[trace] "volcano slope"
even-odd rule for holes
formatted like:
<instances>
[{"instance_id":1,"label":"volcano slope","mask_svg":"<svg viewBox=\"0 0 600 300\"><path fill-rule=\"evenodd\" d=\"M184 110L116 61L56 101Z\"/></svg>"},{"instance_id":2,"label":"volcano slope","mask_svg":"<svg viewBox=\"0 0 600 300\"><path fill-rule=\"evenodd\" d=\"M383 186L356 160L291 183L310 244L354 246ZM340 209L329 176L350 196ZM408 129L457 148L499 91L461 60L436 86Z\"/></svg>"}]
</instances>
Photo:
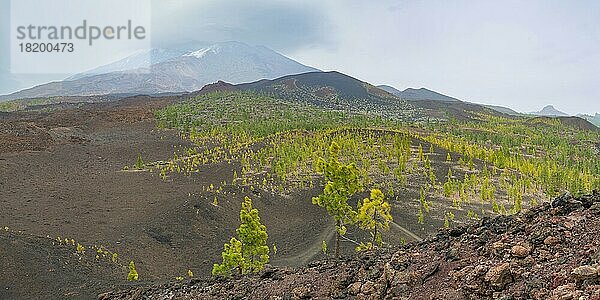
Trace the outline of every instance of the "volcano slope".
<instances>
[{"instance_id":1,"label":"volcano slope","mask_svg":"<svg viewBox=\"0 0 600 300\"><path fill-rule=\"evenodd\" d=\"M269 267L255 276L226 279L195 279L185 283L169 284L159 286L135 288L129 291L111 292L100 295L100 299L340 299L600 299L600 194L595 194L576 198L566 195L517 215L482 219L478 224L439 231L435 236L424 241L378 252L368 252L341 260L318 261L297 269Z\"/></svg>"},{"instance_id":2,"label":"volcano slope","mask_svg":"<svg viewBox=\"0 0 600 300\"><path fill-rule=\"evenodd\" d=\"M127 282L127 263L134 260L142 283L172 280L190 270L197 274L209 274L213 263L219 258L222 245L237 225L239 198L222 199L218 206L211 205L213 195L202 192L201 187L229 180L235 166L225 162L211 164L195 176L171 175L167 181L148 171L124 168L134 164L139 154L147 161L157 161L173 155L175 150L193 145L181 138L178 131L157 129L153 111L182 100L178 98L133 97L114 102L85 104L80 108L8 113L0 121L0 229L0 251L0 287L2 298L41 299L87 298ZM305 253L314 244L304 236L320 236L329 224L326 214L309 202L295 199L310 199L312 192L304 191L294 197L263 196L258 192L252 194L256 206L267 213L263 220L270 224L271 240L279 244L281 259L302 255L301 262L319 254L315 252ZM85 246L88 255L101 247L110 254L101 254L99 258L81 259L76 247L77 242ZM58 244L66 239L76 241L75 245ZM117 263L111 262L113 252L118 254ZM232 189L231 193L242 193Z\"/></svg>"},{"instance_id":3,"label":"volcano slope","mask_svg":"<svg viewBox=\"0 0 600 300\"><path fill-rule=\"evenodd\" d=\"M327 157L327 148L334 141L342 146L340 159L346 163L357 163L365 190L353 196L349 202L353 207L374 187L383 190L392 207L394 222L383 238L385 247L392 247L431 236L441 227L453 228L488 216L513 214L547 199L562 190L587 191L600 186L596 148L598 133L571 129L551 120L532 127L522 121L470 113L479 119L457 123L420 123L401 118L388 119L376 114L333 110L306 103L300 103L248 92L221 92L194 97L133 97L105 103L84 104L65 109L10 113L0 117L0 228L9 227L0 240L2 273L0 287L10 299L80 297L129 286L151 285L186 276L189 269L197 276L208 275L239 223L240 204L246 195L252 198L268 231L272 251L270 263L275 266L301 266L326 256L320 251L322 242L333 245L333 223L325 210L311 203L311 199L323 191L323 179L313 164L321 157ZM366 234L351 226L341 249L346 256L355 254L355 242L365 241ZM135 261L140 282L126 283L128 261ZM75 243L84 245L90 254L102 247L99 258L80 259ZM70 267L60 269L52 262L65 263ZM112 252L119 254L116 262L111 261ZM81 273L86 279L73 281Z\"/></svg>"}]
</instances>

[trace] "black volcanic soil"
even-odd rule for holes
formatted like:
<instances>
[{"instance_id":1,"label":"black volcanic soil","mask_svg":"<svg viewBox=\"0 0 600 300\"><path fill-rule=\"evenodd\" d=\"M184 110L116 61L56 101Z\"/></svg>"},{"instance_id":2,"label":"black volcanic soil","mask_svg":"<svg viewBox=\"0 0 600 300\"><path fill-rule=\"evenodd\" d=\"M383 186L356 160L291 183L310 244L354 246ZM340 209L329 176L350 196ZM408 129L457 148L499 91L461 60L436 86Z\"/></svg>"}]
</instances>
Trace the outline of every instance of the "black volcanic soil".
<instances>
[{"instance_id":1,"label":"black volcanic soil","mask_svg":"<svg viewBox=\"0 0 600 300\"><path fill-rule=\"evenodd\" d=\"M547 122L555 120L559 120L563 125L571 127L577 129L585 131L596 131L600 130L600 128L596 126L587 120L579 117L569 116L567 117L563 116L553 117L539 116L529 118L528 122L533 125L543 125Z\"/></svg>"},{"instance_id":2,"label":"black volcanic soil","mask_svg":"<svg viewBox=\"0 0 600 300\"><path fill-rule=\"evenodd\" d=\"M121 277L129 270L119 262L113 263L109 258L96 259L94 250L88 249L82 254L78 253L75 246L71 245L60 244L55 240L0 229L0 299L56 299L67 298L92 299L108 287L119 288L127 288L126 283Z\"/></svg>"},{"instance_id":3,"label":"black volcanic soil","mask_svg":"<svg viewBox=\"0 0 600 300\"><path fill-rule=\"evenodd\" d=\"M9 113L0 120L0 228L9 227L0 238L1 298L37 299L41 298L60 299L69 296L86 298L90 295L113 289L116 284L126 284L127 269L116 265L121 274L108 270L85 271L93 266L94 260L84 262L74 261L67 270L53 267L65 259L71 259L74 249L59 251L47 245L58 237L73 239L87 247L98 245L118 254L121 262L135 261L141 282L168 281L187 274L188 268L198 275L209 274L213 263L219 261L223 243L228 241L238 224L240 204L245 194L229 186L234 196L219 200L219 206L212 205L212 195L202 191L203 186L231 180L235 164L218 164L207 166L198 174L191 176L175 175L164 181L155 173L122 170L124 166L132 166L140 153L146 162L170 158L174 151L188 144L173 130L156 130L152 111L173 102L175 98L135 97L116 102L87 104L80 108L43 112ZM299 192L292 197L249 193L269 230L269 242L277 244L278 252L271 261L276 264L298 266L318 257L323 239L331 243L333 237L330 221L323 209L311 204L310 199L318 190ZM36 276L30 277L23 272L34 272ZM353 245L349 244L346 251L351 253ZM79 281L72 278L88 277ZM99 269L108 267L97 264Z\"/></svg>"},{"instance_id":4,"label":"black volcanic soil","mask_svg":"<svg viewBox=\"0 0 600 300\"><path fill-rule=\"evenodd\" d=\"M480 224L441 231L434 237L423 242L410 244L402 248L366 253L338 261L321 261L312 263L306 267L295 269L269 267L258 275L227 279L196 279L183 283L173 283L160 286L135 288L128 291L111 292L100 295L101 299L384 299L600 299L600 194L574 199L567 196L512 217L484 218Z\"/></svg>"},{"instance_id":5,"label":"black volcanic soil","mask_svg":"<svg viewBox=\"0 0 600 300\"><path fill-rule=\"evenodd\" d=\"M180 138L175 130L156 130L152 111L182 99L177 97L154 98L140 96L112 102L91 104L48 112L25 112L4 114L0 119L0 229L9 228L0 232L0 298L39 299L85 298L102 292L130 287L126 280L128 260L135 261L141 280L133 286L173 281L177 276L186 276L188 268L197 276L208 275L214 263L219 261L223 243L229 241L239 223L240 204L245 195L250 196L261 213L262 222L268 227L269 243L277 244L278 252L271 257L271 265L298 267L322 257L320 244L324 240L333 245L332 224L325 211L311 203L310 198L320 192L318 188L294 193L291 197L259 192L244 193L237 187L227 186L228 197L219 197L218 207L212 204L214 193L203 192L202 187L231 180L234 170L240 171L238 165L223 163L206 166L198 173L190 176L172 175L165 182L157 174L146 171L123 171L124 166L132 167L139 153L145 161L165 160L188 142ZM413 186L392 203L395 223L383 239L391 244L399 244L401 240L413 241L427 236L443 225L446 202L434 202L434 210L426 216L426 225L416 223L419 182L409 183ZM73 248L52 244L57 237L73 239L89 248L96 244L119 254L119 263L107 263L105 259L96 260L93 256L80 260ZM439 179L447 173L446 152L437 148L431 157ZM352 255L354 246L350 243L343 243L343 254ZM355 196L354 203L367 193ZM423 149L429 149L429 144L423 143ZM65 261L69 267L60 268ZM455 170L457 176L464 174ZM356 238L351 231L349 237Z\"/></svg>"},{"instance_id":6,"label":"black volcanic soil","mask_svg":"<svg viewBox=\"0 0 600 300\"><path fill-rule=\"evenodd\" d=\"M190 270L197 274L209 274L213 263L218 261L223 243L229 240L238 224L239 207L243 196L241 192L230 199L222 199L217 207L212 205L212 199L202 193L202 187L230 179L235 165L221 164L211 165L195 176L175 176L164 182L158 175L147 172L123 171L124 165L132 166L140 153L146 161L161 160L172 156L175 148L188 145L175 131L159 131L155 129L152 110L172 102L173 98L155 99L144 96L111 103L89 104L80 109L62 110L50 113L38 113L32 112L11 114L0 122L1 145L0 152L0 228L8 227L10 232L20 231L29 236L51 237L42 239L49 242L58 237L69 237L87 246L101 245L117 253L123 261L135 260L141 281L172 280ZM324 213L309 201L253 194L255 206L264 212L262 221L270 227L270 241L277 243L281 260L294 265L312 258L318 251L311 251L311 256L304 252L316 244L306 236L320 237L330 224ZM48 272L45 265L38 264L58 258L42 246L29 248L24 244L14 243L10 235L0 239L0 265L6 266L2 271L0 288L19 298L63 298L62 288L72 285L71 280L84 266L75 265L62 276L57 276L55 280L43 281L40 290L30 289L31 283L19 277L23 265L10 263L23 252L31 257L30 268L37 270L40 279ZM119 277L98 275L92 276L91 281L126 284L127 269ZM95 284L80 287L81 296L110 289L110 285ZM312 194L306 193L297 195L308 200Z\"/></svg>"}]
</instances>

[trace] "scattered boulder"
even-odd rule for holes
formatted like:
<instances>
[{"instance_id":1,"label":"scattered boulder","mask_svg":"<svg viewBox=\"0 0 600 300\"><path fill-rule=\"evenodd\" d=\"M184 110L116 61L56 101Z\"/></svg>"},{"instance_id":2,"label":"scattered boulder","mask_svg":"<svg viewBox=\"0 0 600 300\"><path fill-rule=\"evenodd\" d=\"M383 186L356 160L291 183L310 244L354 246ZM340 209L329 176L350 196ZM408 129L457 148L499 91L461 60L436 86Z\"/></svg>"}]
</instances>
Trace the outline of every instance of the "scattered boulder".
<instances>
[{"instance_id":1,"label":"scattered boulder","mask_svg":"<svg viewBox=\"0 0 600 300\"><path fill-rule=\"evenodd\" d=\"M557 244L561 242L560 241L557 237L552 236L548 236L548 237L544 239L544 244L552 246Z\"/></svg>"},{"instance_id":2,"label":"scattered boulder","mask_svg":"<svg viewBox=\"0 0 600 300\"><path fill-rule=\"evenodd\" d=\"M353 282L348 288L348 293L352 295L357 295L359 292L360 294L362 284L360 283L362 282Z\"/></svg>"},{"instance_id":3,"label":"scattered boulder","mask_svg":"<svg viewBox=\"0 0 600 300\"><path fill-rule=\"evenodd\" d=\"M490 285L498 290L502 290L508 283L512 282L512 276L509 263L503 263L489 269L489 271L485 275L484 280L490 283Z\"/></svg>"},{"instance_id":4,"label":"scattered boulder","mask_svg":"<svg viewBox=\"0 0 600 300\"><path fill-rule=\"evenodd\" d=\"M311 297L311 290L310 286L301 286L294 288L292 291L292 293L295 299L310 299Z\"/></svg>"},{"instance_id":5,"label":"scattered boulder","mask_svg":"<svg viewBox=\"0 0 600 300\"><path fill-rule=\"evenodd\" d=\"M374 293L375 292L375 288L374 283L370 281L366 281L366 282L362 284L361 290L361 294L362 293L366 295L370 295Z\"/></svg>"},{"instance_id":6,"label":"scattered boulder","mask_svg":"<svg viewBox=\"0 0 600 300\"><path fill-rule=\"evenodd\" d=\"M585 280L598 278L600 275L600 267L596 267L588 265L584 265L576 268L571 272L571 275L577 280Z\"/></svg>"},{"instance_id":7,"label":"scattered boulder","mask_svg":"<svg viewBox=\"0 0 600 300\"><path fill-rule=\"evenodd\" d=\"M568 284L564 285L558 287L552 291L551 296L548 300L561 300L580 299L582 292L578 290L576 286L573 282Z\"/></svg>"},{"instance_id":8,"label":"scattered boulder","mask_svg":"<svg viewBox=\"0 0 600 300\"><path fill-rule=\"evenodd\" d=\"M516 257L520 258L524 258L528 256L531 250L526 247L520 245L516 245L511 248L511 253Z\"/></svg>"}]
</instances>

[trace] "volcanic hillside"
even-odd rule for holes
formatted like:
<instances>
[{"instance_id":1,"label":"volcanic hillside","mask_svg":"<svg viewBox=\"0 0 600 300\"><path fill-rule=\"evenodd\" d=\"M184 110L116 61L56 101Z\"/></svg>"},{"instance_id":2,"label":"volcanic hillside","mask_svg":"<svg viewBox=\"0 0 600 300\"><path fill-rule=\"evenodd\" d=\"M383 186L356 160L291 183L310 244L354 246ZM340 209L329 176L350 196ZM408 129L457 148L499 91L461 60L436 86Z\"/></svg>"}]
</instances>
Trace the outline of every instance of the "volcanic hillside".
<instances>
[{"instance_id":1,"label":"volcanic hillside","mask_svg":"<svg viewBox=\"0 0 600 300\"><path fill-rule=\"evenodd\" d=\"M0 240L2 275L0 287L6 297L23 299L81 297L129 287L151 286L184 278L209 276L214 263L220 262L223 246L235 233L239 223L240 203L249 196L267 230L271 266L300 267L325 257L321 245L335 245L335 223L324 208L312 204L312 198L323 193L324 179L317 162L332 156L332 145L338 144L340 164L355 164L360 173L360 190L347 201L353 209L375 189L381 190L389 204L392 221L382 235L383 248L393 248L430 237L441 227L455 228L497 215L508 216L543 203L563 191L586 192L600 187L596 147L599 132L582 131L553 121L541 127L529 125L525 119L512 119L481 113L469 121L415 123L411 117L333 109L261 91L241 90L220 82L229 89L182 96L158 97L139 96L99 103L81 103L71 106L44 104L43 109L11 112L0 118L0 228L4 228ZM370 239L369 233L350 223L340 250L346 257L355 255L357 245ZM337 81L328 82L343 94L374 98L380 92L359 81L351 80L364 88L344 91ZM135 261L140 281L127 283L127 262ZM380 99L394 105L404 102L384 93ZM342 82L349 78L332 74ZM83 256L77 243L86 249ZM81 273L85 279L72 279Z\"/></svg>"},{"instance_id":2,"label":"volcanic hillside","mask_svg":"<svg viewBox=\"0 0 600 300\"><path fill-rule=\"evenodd\" d=\"M311 104L328 109L342 110L363 113L380 114L388 117L403 118L420 116L415 108L399 98L383 90L372 85L336 71L330 72L312 72L286 76L272 80L262 80L250 83L235 85L230 85L223 83L206 86L201 92L220 90L232 90L256 92L297 103Z\"/></svg>"},{"instance_id":3,"label":"volcanic hillside","mask_svg":"<svg viewBox=\"0 0 600 300\"><path fill-rule=\"evenodd\" d=\"M339 260L322 260L297 269L269 267L257 275L223 280L217 279L195 279L182 283L134 288L128 291L110 292L100 295L99 299L135 299L158 298L183 299L464 299L600 299L600 193L578 198L565 195L543 205L510 217L485 218L478 224L441 231L425 241L398 248L369 252Z\"/></svg>"}]
</instances>

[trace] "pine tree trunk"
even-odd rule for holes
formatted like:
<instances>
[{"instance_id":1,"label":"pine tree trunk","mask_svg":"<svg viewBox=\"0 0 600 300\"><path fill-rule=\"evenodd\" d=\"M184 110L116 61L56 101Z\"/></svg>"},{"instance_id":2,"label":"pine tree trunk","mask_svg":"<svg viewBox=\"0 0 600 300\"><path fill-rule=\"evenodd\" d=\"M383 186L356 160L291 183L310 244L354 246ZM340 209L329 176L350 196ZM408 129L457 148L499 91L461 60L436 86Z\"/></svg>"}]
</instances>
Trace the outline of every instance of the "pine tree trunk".
<instances>
[{"instance_id":1,"label":"pine tree trunk","mask_svg":"<svg viewBox=\"0 0 600 300\"><path fill-rule=\"evenodd\" d=\"M240 265L238 265L239 274L240 276L243 275L243 267L240 263ZM243 244L242 242L241 249L241 254L240 252L242 259L242 263L243 261L243 252L244 246L243 248Z\"/></svg>"},{"instance_id":2,"label":"pine tree trunk","mask_svg":"<svg viewBox=\"0 0 600 300\"><path fill-rule=\"evenodd\" d=\"M372 247L375 248L376 243L377 231L377 226L375 226L374 231L373 239L372 243Z\"/></svg>"},{"instance_id":3,"label":"pine tree trunk","mask_svg":"<svg viewBox=\"0 0 600 300\"><path fill-rule=\"evenodd\" d=\"M335 254L335 258L337 259L339 258L340 240L340 236L339 229L341 226L341 222L339 221L336 223L338 224L336 230L336 243Z\"/></svg>"}]
</instances>

